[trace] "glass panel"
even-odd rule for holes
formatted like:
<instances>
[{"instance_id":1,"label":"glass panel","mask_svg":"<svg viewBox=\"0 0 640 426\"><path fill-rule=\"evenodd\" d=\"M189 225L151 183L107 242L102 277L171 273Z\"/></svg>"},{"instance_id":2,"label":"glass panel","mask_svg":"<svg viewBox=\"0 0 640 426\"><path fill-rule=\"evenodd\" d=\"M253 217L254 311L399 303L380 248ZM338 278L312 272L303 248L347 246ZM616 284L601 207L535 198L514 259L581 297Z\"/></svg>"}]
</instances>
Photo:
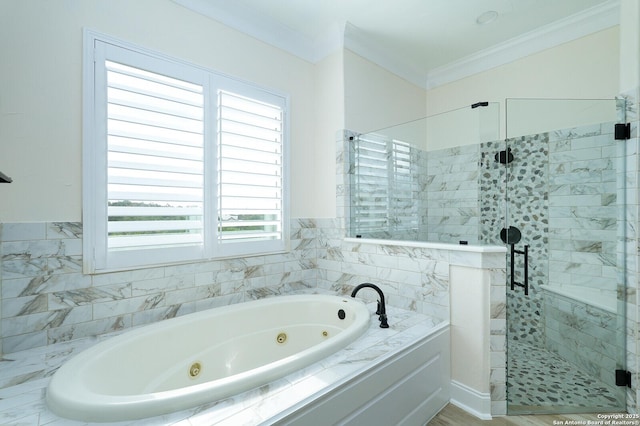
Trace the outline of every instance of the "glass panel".
<instances>
[{"instance_id":1,"label":"glass panel","mask_svg":"<svg viewBox=\"0 0 640 426\"><path fill-rule=\"evenodd\" d=\"M618 111L616 107L617 100L587 99L506 99L506 115L507 137L512 138L527 135L532 135L564 129L578 128L602 123L615 122L618 118Z\"/></svg>"},{"instance_id":2,"label":"glass panel","mask_svg":"<svg viewBox=\"0 0 640 426\"><path fill-rule=\"evenodd\" d=\"M495 103L485 103L474 106L462 108L354 137L348 147L350 167L350 220L349 235L353 237L443 242L456 244L463 240L473 245L480 242L479 221L480 158L481 144L498 139L499 132L499 105Z\"/></svg>"},{"instance_id":3,"label":"glass panel","mask_svg":"<svg viewBox=\"0 0 640 426\"><path fill-rule=\"evenodd\" d=\"M508 99L506 104L507 122L506 161L496 168L497 178L506 182L506 228L516 230L509 235L522 237L513 241L514 257L508 256L508 278L516 284L507 288L508 361L508 414L543 413L620 412L625 410L625 387L615 386L615 369L625 369L624 254L624 206L625 144L613 138L617 112L615 100L552 100ZM525 278L525 246L528 252L527 273ZM528 295L519 284L528 283Z\"/></svg>"}]
</instances>

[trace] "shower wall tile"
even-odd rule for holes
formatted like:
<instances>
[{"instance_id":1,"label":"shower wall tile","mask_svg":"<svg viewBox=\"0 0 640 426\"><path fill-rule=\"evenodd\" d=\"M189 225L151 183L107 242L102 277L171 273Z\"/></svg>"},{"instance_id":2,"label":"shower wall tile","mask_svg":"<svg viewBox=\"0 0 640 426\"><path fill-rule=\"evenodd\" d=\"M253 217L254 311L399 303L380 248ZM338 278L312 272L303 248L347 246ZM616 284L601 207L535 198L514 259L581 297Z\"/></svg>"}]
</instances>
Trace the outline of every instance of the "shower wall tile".
<instances>
[{"instance_id":1,"label":"shower wall tile","mask_svg":"<svg viewBox=\"0 0 640 426\"><path fill-rule=\"evenodd\" d=\"M496 165L492 157L502 144L487 143L482 147L480 176L482 240L488 243L498 243L495 238L503 224L493 222L492 216L500 215L501 193L508 181L510 205L510 222L522 231L523 238L519 245L530 244L530 293L528 297L517 291L509 296L510 311L516 315L509 323L509 338L537 343L546 341L551 349L562 353L564 357L607 378L610 383L612 360L598 351L589 352L602 331L584 321L594 313L574 308L571 314L564 313L553 316L553 309L561 309L543 304L540 284L577 285L609 290L611 297L615 297L620 280L617 252L621 252L618 234L621 219L617 208L618 190L622 185L616 171L619 167L620 155L618 147L611 136L613 125L598 125L583 129L571 129L510 140L509 144L514 154L514 161L505 167ZM583 341L582 346L591 346L580 355L577 341ZM516 272L522 269L523 263L516 257ZM600 343L615 351L615 343ZM573 332L568 332L569 326L559 324L569 324L575 327ZM573 342L572 345L560 345L564 340ZM609 324L609 330L618 328L617 324ZM616 335L609 332L606 339Z\"/></svg>"},{"instance_id":2,"label":"shower wall tile","mask_svg":"<svg viewBox=\"0 0 640 426\"><path fill-rule=\"evenodd\" d=\"M615 377L613 372L624 356L624 347L613 331L617 328L617 314L600 309L554 293L545 293L544 299L545 319L545 335L547 348L559 354L565 359L593 376L598 378L609 387L612 393L616 394Z\"/></svg>"},{"instance_id":3,"label":"shower wall tile","mask_svg":"<svg viewBox=\"0 0 640 426\"><path fill-rule=\"evenodd\" d=\"M30 240L44 240L46 237L47 227L47 223L3 223L2 230L2 241L6 242Z\"/></svg>"},{"instance_id":4,"label":"shower wall tile","mask_svg":"<svg viewBox=\"0 0 640 426\"><path fill-rule=\"evenodd\" d=\"M458 243L461 239L471 244L477 244L479 240L479 189L478 185L479 171L478 163L479 151L479 145L471 145L426 152L426 173L423 184L426 195L423 208L424 214L421 225L420 233L423 241L429 241L451 243Z\"/></svg>"},{"instance_id":5,"label":"shower wall tile","mask_svg":"<svg viewBox=\"0 0 640 426\"><path fill-rule=\"evenodd\" d=\"M551 132L550 141L549 166L553 172L550 182L549 203L549 241L551 253L549 284L557 286L574 285L597 288L609 291L614 298L618 284L615 275L617 261L614 254L618 250L610 246L618 243L618 227L617 190L619 177L616 171L623 160L621 147L613 138L613 122L599 125ZM553 151L558 146L562 147L561 151Z\"/></svg>"},{"instance_id":6,"label":"shower wall tile","mask_svg":"<svg viewBox=\"0 0 640 426\"><path fill-rule=\"evenodd\" d=\"M583 138L593 136L599 136L602 132L602 124L594 124L592 125L582 126L578 128L574 128L562 129L554 131L549 133L549 140L552 142L566 142L571 143L571 140L577 138Z\"/></svg>"},{"instance_id":7,"label":"shower wall tile","mask_svg":"<svg viewBox=\"0 0 640 426\"><path fill-rule=\"evenodd\" d=\"M523 232L522 244L530 244L530 296L526 297L516 291L509 299L510 311L522 317L510 322L510 337L537 343L545 339L544 324L537 312L545 312L542 302L541 284L560 285L577 285L607 290L615 297L618 278L616 251L619 244L617 234L618 227L617 190L620 184L616 172L620 155L611 135L613 125L607 124L578 129L570 129L509 140L515 160L503 170L497 169L491 158L491 142L483 150L483 167L481 192L486 195L480 209L494 213L498 208L491 200L500 200L500 194L493 187L502 187L509 181L510 222ZM522 270L523 264L517 257L516 271ZM482 235L485 241L490 242L493 234Z\"/></svg>"},{"instance_id":8,"label":"shower wall tile","mask_svg":"<svg viewBox=\"0 0 640 426\"><path fill-rule=\"evenodd\" d=\"M506 293L505 289L506 279L506 269L497 267L490 270L490 333L491 337L490 348L490 368L491 374L490 378L491 396L491 414L494 416L502 416L507 414L507 398L506 393L507 385L506 381L507 371L507 326ZM494 256L494 261L498 262L501 256ZM504 257L502 257L502 263L504 266Z\"/></svg>"}]
</instances>

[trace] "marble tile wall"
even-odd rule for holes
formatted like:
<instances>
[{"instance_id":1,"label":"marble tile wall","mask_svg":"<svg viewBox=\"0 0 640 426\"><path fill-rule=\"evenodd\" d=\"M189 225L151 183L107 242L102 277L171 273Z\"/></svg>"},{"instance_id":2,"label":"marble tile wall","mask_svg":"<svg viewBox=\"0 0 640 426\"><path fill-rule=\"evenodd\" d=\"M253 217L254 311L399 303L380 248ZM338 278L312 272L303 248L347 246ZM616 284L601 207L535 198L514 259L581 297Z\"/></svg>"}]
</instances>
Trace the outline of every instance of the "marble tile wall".
<instances>
[{"instance_id":1,"label":"marble tile wall","mask_svg":"<svg viewBox=\"0 0 640 426\"><path fill-rule=\"evenodd\" d=\"M345 227L343 219L299 219L292 221L292 252L280 255L262 256L90 275L82 274L82 232L80 223L56 223L3 224L0 233L0 245L2 249L2 342L5 353L106 333L222 305L312 288L321 288L349 294L353 286L363 282L374 282L384 289L388 305L425 313L444 320L449 316L449 251L442 250L354 244L344 241ZM375 294L363 292L362 298L375 301Z\"/></svg>"},{"instance_id":2,"label":"marble tile wall","mask_svg":"<svg viewBox=\"0 0 640 426\"><path fill-rule=\"evenodd\" d=\"M506 269L495 269L490 272L490 378L491 412L493 416L503 416L507 414L507 298L505 288L507 273Z\"/></svg>"},{"instance_id":3,"label":"marble tile wall","mask_svg":"<svg viewBox=\"0 0 640 426\"><path fill-rule=\"evenodd\" d=\"M358 171L351 165L346 172L351 179L344 184L353 188L348 199L351 206L358 206L362 201L377 198L388 198L387 221L384 226L371 229L355 221L351 225L351 236L360 235L365 238L387 239L440 242L456 244L462 240L474 245L479 242L479 190L478 179L479 175L478 158L479 145L469 145L433 151L426 151L415 148L411 149L412 162L410 182L403 183L403 187L410 186L413 194L411 200L396 198L393 194L401 192L395 190L392 185L387 188L382 188L378 185L359 184L360 180L354 178ZM345 141L344 151L350 159L349 164L354 164L354 144L350 142L350 137L357 138L357 134L349 133ZM420 218L416 227L412 220L416 216Z\"/></svg>"},{"instance_id":4,"label":"marble tile wall","mask_svg":"<svg viewBox=\"0 0 640 426\"><path fill-rule=\"evenodd\" d=\"M616 299L618 271L617 257L619 241L618 232L617 171L621 157L622 145L613 138L614 122L584 127L577 133L572 129L550 132L549 137L549 284L555 286L576 285L598 289L612 299Z\"/></svg>"},{"instance_id":5,"label":"marble tile wall","mask_svg":"<svg viewBox=\"0 0 640 426\"><path fill-rule=\"evenodd\" d=\"M344 241L344 227L341 219L322 219L317 221L319 228L318 234L322 236L318 249L318 288L349 294L354 286L364 282L372 282L382 289L388 304L421 313L429 312L430 315L440 319L449 319L449 251L399 246L363 244ZM378 299L374 291L361 293L362 298L372 301Z\"/></svg>"},{"instance_id":6,"label":"marble tile wall","mask_svg":"<svg viewBox=\"0 0 640 426\"><path fill-rule=\"evenodd\" d=\"M479 144L425 152L427 159L425 184L426 196L426 206L422 207L426 216L421 223L427 226L421 228L421 241L427 241L451 243L457 243L462 240L466 241L470 244L479 244L479 187L478 183L479 175Z\"/></svg>"},{"instance_id":7,"label":"marble tile wall","mask_svg":"<svg viewBox=\"0 0 640 426\"><path fill-rule=\"evenodd\" d=\"M545 291L543 296L545 317L545 345L548 349L557 354L591 376L599 379L607 386L612 394L619 394L619 389L615 384L615 376L612 372L618 368L619 362L619 355L622 350L617 333L611 333L617 326L617 315L612 313L578 301L574 299Z\"/></svg>"},{"instance_id":8,"label":"marble tile wall","mask_svg":"<svg viewBox=\"0 0 640 426\"><path fill-rule=\"evenodd\" d=\"M303 288L315 288L317 273L316 226L314 220L293 220L292 225L291 253L161 267L86 276L82 272L82 228L80 223L55 222L49 223L5 223L0 226L1 273L2 335L2 349L7 353L88 336L97 335L209 308L277 294L285 294Z\"/></svg>"},{"instance_id":9,"label":"marble tile wall","mask_svg":"<svg viewBox=\"0 0 640 426\"><path fill-rule=\"evenodd\" d=\"M570 129L550 133L549 181L549 285L556 286L573 285L598 289L602 298L615 302L624 293L619 291L624 285L624 271L619 267L625 263L624 212L620 211L618 201L624 200L625 174L623 166L626 146L613 138L614 122L580 128L579 134ZM545 297L545 338L547 348L603 381L616 395L613 370L623 367L625 350L617 334L610 331L624 328L623 317L555 295L553 300Z\"/></svg>"}]
</instances>

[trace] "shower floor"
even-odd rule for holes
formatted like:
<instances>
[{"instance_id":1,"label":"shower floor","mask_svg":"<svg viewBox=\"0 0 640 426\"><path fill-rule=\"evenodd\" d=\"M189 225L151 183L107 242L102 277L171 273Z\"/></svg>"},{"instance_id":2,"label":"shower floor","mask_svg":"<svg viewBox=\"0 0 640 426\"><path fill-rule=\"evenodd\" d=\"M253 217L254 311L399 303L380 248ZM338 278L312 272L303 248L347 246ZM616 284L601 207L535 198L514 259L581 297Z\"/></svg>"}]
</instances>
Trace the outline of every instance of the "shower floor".
<instances>
[{"instance_id":1,"label":"shower floor","mask_svg":"<svg viewBox=\"0 0 640 426\"><path fill-rule=\"evenodd\" d=\"M586 375L575 366L554 353L525 343L510 341L508 351L507 397L509 414L560 413L577 413L615 411L619 411L624 408L624 390L616 392L606 385L599 379Z\"/></svg>"}]
</instances>

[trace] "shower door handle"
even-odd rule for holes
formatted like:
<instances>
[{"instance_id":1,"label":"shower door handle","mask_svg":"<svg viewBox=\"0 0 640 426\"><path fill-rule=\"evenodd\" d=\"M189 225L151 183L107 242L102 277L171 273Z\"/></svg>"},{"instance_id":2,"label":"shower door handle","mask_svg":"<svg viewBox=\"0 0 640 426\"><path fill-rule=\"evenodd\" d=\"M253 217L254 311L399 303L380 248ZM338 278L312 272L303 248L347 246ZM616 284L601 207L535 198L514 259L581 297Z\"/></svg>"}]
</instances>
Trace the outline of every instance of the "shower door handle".
<instances>
[{"instance_id":1,"label":"shower door handle","mask_svg":"<svg viewBox=\"0 0 640 426\"><path fill-rule=\"evenodd\" d=\"M524 294L528 295L529 290L528 279L528 271L529 245L525 245L523 251L515 249L515 244L511 244L511 261L510 265L511 279L511 290L514 290L515 286L522 287L524 288ZM517 254L524 255L524 283L516 282L515 279L515 255Z\"/></svg>"}]
</instances>

